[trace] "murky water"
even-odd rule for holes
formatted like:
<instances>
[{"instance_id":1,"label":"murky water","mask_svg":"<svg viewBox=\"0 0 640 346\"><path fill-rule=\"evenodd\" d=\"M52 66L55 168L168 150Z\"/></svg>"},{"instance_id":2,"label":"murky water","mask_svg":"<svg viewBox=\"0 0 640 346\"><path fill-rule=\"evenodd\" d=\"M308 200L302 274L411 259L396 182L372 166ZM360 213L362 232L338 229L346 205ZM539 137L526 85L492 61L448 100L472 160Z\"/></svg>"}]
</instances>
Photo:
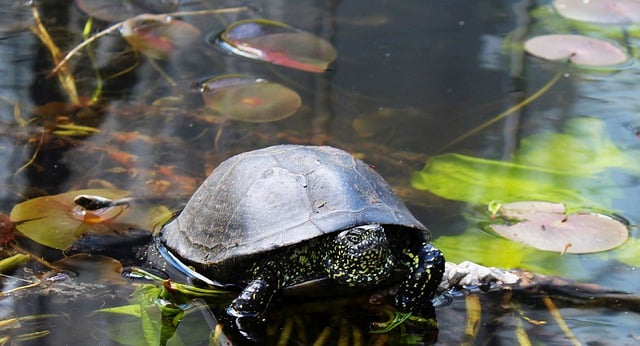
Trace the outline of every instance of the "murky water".
<instances>
[{"instance_id":1,"label":"murky water","mask_svg":"<svg viewBox=\"0 0 640 346\"><path fill-rule=\"evenodd\" d=\"M444 199L412 187L411 178L433 156L448 151L490 159L508 160L520 148L522 139L541 133L562 133L570 119L583 118L596 119L602 127L599 140L611 142L623 154L640 149L638 79L640 75L635 58L622 68L603 72L550 63L526 55L518 48L524 38L553 31L535 12L549 7L547 2L511 1L449 1L443 2L357 1L263 1L251 3L252 9L232 14L182 17L201 31L202 35L188 50L177 52L168 59L155 62L133 51L117 34L104 36L69 62L82 100L88 100L100 89L99 99L90 106L71 105L57 78L49 76L52 67L50 54L29 29L34 23L31 8L5 1L0 22L0 171L3 181L0 191L0 211L8 214L15 204L28 198L87 188L112 187L130 191L136 196L178 210L197 186L222 160L236 153L282 143L334 145L360 156L386 178L418 218L431 227L436 243L439 237L460 235L466 228L483 232L467 216L484 207ZM258 17L281 21L323 37L335 45L339 56L326 73L314 74L229 55L207 44L207 34L219 32L236 20ZM275 122L253 123L228 120L205 109L196 83L222 74L246 74L275 81L299 92L303 105L295 115ZM640 293L640 282L636 268L637 227L630 227L631 239L622 248L600 254L540 256L533 269L622 291ZM514 343L521 322L532 340L547 344L571 343L539 299L508 312L496 308L501 297L486 299L484 326L477 334L477 343ZM637 309L588 307L567 303L558 307L578 342L600 344L632 344L639 341ZM640 220L638 166L637 162L615 165L593 178L602 183L585 193L606 210L615 212L635 224ZM63 51L81 42L87 17L68 1L47 1L38 7L47 29ZM464 338L464 298L457 297L453 304L437 309L441 344L460 343ZM116 343L106 333L84 330L71 317L28 329L73 328L74 334L54 333L50 344L72 343L92 334L99 344ZM551 81L558 72L563 77L536 100L479 133L451 146L460 136L525 99ZM49 312L61 306L44 298L27 297L28 304L17 305L8 297L2 302L3 318ZM80 316L100 306L123 304L118 299L130 295L129 287L120 294L111 292L94 304L82 303L87 310L70 312ZM219 2L185 2L179 9L184 11L237 6L233 1ZM54 133L69 123L97 128L97 133L74 136ZM617 43L636 54L640 40L631 28ZM455 258L482 262L484 258L471 256L484 250L460 240L471 258ZM522 311L534 320L549 321L547 325L513 317L514 311ZM107 318L95 323L104 329L116 323ZM22 330L15 328L5 332L9 340ZM20 283L7 280L2 287L7 289ZM550 162L561 153L549 152Z\"/></svg>"}]
</instances>

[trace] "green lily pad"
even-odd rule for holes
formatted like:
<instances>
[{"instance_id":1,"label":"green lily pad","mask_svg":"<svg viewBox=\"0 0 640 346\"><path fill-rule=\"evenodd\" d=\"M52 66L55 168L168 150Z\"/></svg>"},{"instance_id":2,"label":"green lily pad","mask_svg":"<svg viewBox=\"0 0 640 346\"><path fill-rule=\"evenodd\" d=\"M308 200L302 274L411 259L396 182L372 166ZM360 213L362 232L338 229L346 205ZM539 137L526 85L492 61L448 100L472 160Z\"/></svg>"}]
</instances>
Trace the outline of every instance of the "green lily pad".
<instances>
[{"instance_id":1,"label":"green lily pad","mask_svg":"<svg viewBox=\"0 0 640 346\"><path fill-rule=\"evenodd\" d=\"M284 119L294 114L302 104L301 98L298 93L282 85L262 79L257 79L252 77L235 75L228 75L214 78L203 83L203 98L206 106L227 119L249 122L269 122Z\"/></svg>"},{"instance_id":2,"label":"green lily pad","mask_svg":"<svg viewBox=\"0 0 640 346\"><path fill-rule=\"evenodd\" d=\"M141 14L135 17L125 20L122 25L120 32L123 38L136 50L154 59L164 59L181 49L188 48L196 39L200 37L200 31L193 26L185 22L171 18L170 16L164 15Z\"/></svg>"},{"instance_id":3,"label":"green lily pad","mask_svg":"<svg viewBox=\"0 0 640 346\"><path fill-rule=\"evenodd\" d=\"M337 53L333 45L324 39L307 32L297 29L283 23L262 19L251 19L236 22L232 24L215 39L214 44L233 54L252 59L266 61L274 64L311 72L324 72L330 63L336 59Z\"/></svg>"},{"instance_id":4,"label":"green lily pad","mask_svg":"<svg viewBox=\"0 0 640 346\"><path fill-rule=\"evenodd\" d=\"M488 227L505 238L542 250L564 253L591 253L609 250L621 245L628 239L628 230L625 224L611 217L602 214L585 212L567 214L564 204L535 201L521 201L507 204L500 207L499 214L504 218L518 221L505 224L495 224Z\"/></svg>"},{"instance_id":5,"label":"green lily pad","mask_svg":"<svg viewBox=\"0 0 640 346\"><path fill-rule=\"evenodd\" d=\"M68 249L85 234L111 234L126 231L133 228L149 230L156 230L171 217L171 213L166 207L156 206L117 204L111 207L89 210L78 205L73 201L80 195L90 196L94 195L114 200L123 199L130 194L125 190L89 189L68 192L56 195L40 197L25 201L15 206L11 212L10 218L19 232L37 242L50 247L62 250Z\"/></svg>"}]
</instances>

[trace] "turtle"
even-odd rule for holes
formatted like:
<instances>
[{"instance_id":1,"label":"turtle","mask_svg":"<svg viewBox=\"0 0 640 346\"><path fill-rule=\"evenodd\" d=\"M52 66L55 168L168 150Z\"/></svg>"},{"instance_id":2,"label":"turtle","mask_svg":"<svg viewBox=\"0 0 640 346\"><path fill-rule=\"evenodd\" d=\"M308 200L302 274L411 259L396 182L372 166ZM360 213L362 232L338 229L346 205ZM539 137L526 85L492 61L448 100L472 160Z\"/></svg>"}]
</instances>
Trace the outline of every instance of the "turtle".
<instances>
[{"instance_id":1,"label":"turtle","mask_svg":"<svg viewBox=\"0 0 640 346\"><path fill-rule=\"evenodd\" d=\"M239 154L222 162L193 194L180 214L163 227L159 239L171 254L195 269L199 273L218 282L241 285L243 291L225 308L224 319L246 337L251 338L240 322L263 319L273 297L287 287L315 280L327 280L339 287L375 287L390 279L392 271L399 269L405 273L394 299L395 306L401 312L418 313L429 304L442 278L445 260L443 254L430 243L430 231L413 216L406 206L393 192L390 186L372 167L345 151L329 146L277 145Z\"/></svg>"}]
</instances>

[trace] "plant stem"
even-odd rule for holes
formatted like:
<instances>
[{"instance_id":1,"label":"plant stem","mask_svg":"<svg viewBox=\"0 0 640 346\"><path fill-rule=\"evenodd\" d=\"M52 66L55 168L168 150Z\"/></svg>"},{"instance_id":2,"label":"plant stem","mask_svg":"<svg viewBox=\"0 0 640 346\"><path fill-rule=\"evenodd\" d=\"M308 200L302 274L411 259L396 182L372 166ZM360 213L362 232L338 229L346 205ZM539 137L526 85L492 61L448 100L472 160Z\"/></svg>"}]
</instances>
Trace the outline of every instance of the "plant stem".
<instances>
[{"instance_id":1,"label":"plant stem","mask_svg":"<svg viewBox=\"0 0 640 346\"><path fill-rule=\"evenodd\" d=\"M548 82L544 86L521 102L513 106L491 119L471 130L458 137L440 149L438 152L442 152L470 137L485 129L500 120L514 113L533 101L549 90L552 86L556 84L563 74L564 72L560 71Z\"/></svg>"}]
</instances>

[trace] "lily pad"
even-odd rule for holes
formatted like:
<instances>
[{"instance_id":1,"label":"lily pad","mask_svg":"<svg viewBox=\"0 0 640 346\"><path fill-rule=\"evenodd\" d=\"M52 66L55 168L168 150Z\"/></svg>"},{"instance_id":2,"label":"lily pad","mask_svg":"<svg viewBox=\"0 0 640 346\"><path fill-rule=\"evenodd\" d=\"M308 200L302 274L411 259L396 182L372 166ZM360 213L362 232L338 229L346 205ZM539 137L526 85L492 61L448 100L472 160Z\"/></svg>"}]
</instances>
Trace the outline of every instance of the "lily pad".
<instances>
[{"instance_id":1,"label":"lily pad","mask_svg":"<svg viewBox=\"0 0 640 346\"><path fill-rule=\"evenodd\" d=\"M298 93L282 85L262 79L238 75L230 75L214 78L203 83L203 99L208 108L212 109L225 118L248 122L269 122L284 119L295 113L302 104L301 98Z\"/></svg>"},{"instance_id":2,"label":"lily pad","mask_svg":"<svg viewBox=\"0 0 640 346\"><path fill-rule=\"evenodd\" d=\"M121 27L121 34L126 41L136 50L154 59L165 59L173 53L181 49L188 48L200 35L200 31L193 26L185 22L178 20L166 15L160 15L142 14L124 21Z\"/></svg>"},{"instance_id":3,"label":"lily pad","mask_svg":"<svg viewBox=\"0 0 640 346\"><path fill-rule=\"evenodd\" d=\"M114 206L92 210L87 209L73 202L79 196L97 196L114 200L118 200L127 197L129 193L122 190L91 189L74 191L55 195L35 198L16 205L11 212L10 217L16 228L22 234L43 245L62 250L67 249L86 234L112 234L126 231L133 228L149 230L156 230L171 217L171 213L167 208L160 206L134 205L114 203Z\"/></svg>"},{"instance_id":4,"label":"lily pad","mask_svg":"<svg viewBox=\"0 0 640 346\"><path fill-rule=\"evenodd\" d=\"M579 35L555 34L538 36L530 39L525 42L525 50L530 54L546 60L567 60L579 65L592 66L610 66L622 64L628 60L627 54L619 47L607 41L585 36Z\"/></svg>"},{"instance_id":5,"label":"lily pad","mask_svg":"<svg viewBox=\"0 0 640 346\"><path fill-rule=\"evenodd\" d=\"M557 12L567 18L581 21L605 24L617 24L622 25L634 23L640 23L640 2L636 0L595 0L591 1L579 0L557 0L552 3Z\"/></svg>"},{"instance_id":6,"label":"lily pad","mask_svg":"<svg viewBox=\"0 0 640 346\"><path fill-rule=\"evenodd\" d=\"M120 262L110 257L98 255L86 254L76 254L57 261L53 263L56 267L73 272L77 275L77 280L81 282L107 284L125 284L126 280L122 276L123 267Z\"/></svg>"},{"instance_id":7,"label":"lily pad","mask_svg":"<svg viewBox=\"0 0 640 346\"><path fill-rule=\"evenodd\" d=\"M262 19L252 19L233 23L217 36L214 43L224 50L236 55L252 59L260 60L296 69L313 72L324 72L330 63L336 59L337 53L333 45L324 39L307 32L300 30L279 22Z\"/></svg>"},{"instance_id":8,"label":"lily pad","mask_svg":"<svg viewBox=\"0 0 640 346\"><path fill-rule=\"evenodd\" d=\"M175 10L179 4L180 0L130 0L126 1L118 0L76 0L76 4L80 10L90 16L104 21L111 22L120 21L142 13L166 13Z\"/></svg>"},{"instance_id":9,"label":"lily pad","mask_svg":"<svg viewBox=\"0 0 640 346\"><path fill-rule=\"evenodd\" d=\"M508 203L500 208L499 213L502 217L511 220L518 220L517 222L504 225L495 224L488 227L507 239L528 245L541 250L554 251L564 253L590 253L610 250L623 244L628 239L628 230L625 224L611 217L602 214L583 212L572 214L566 214L564 204L534 201Z\"/></svg>"}]
</instances>

